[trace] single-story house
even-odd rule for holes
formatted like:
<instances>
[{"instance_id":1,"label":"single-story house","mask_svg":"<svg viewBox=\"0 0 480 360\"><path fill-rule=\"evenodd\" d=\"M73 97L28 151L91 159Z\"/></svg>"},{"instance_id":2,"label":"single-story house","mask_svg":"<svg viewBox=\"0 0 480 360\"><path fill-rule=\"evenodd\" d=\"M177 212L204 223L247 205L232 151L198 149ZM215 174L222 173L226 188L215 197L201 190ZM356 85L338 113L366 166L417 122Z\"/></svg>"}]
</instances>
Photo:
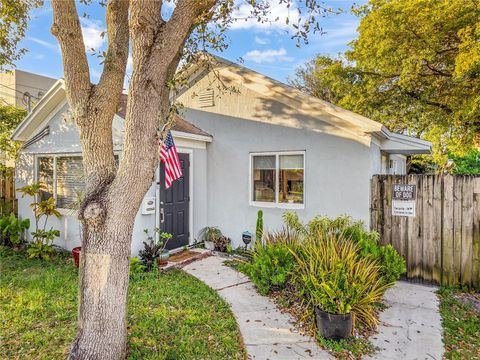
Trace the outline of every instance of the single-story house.
<instances>
[{"instance_id":1,"label":"single-story house","mask_svg":"<svg viewBox=\"0 0 480 360\"><path fill-rule=\"evenodd\" d=\"M302 219L309 219L318 214L332 216L347 214L368 224L370 203L370 180L373 174L404 174L406 170L406 156L410 154L428 154L432 150L429 142L389 131L384 125L306 94L237 64L218 58L214 66L205 67L200 64L190 70L188 82L175 100L183 105L172 133L179 153L184 175L165 191L163 170L160 166L137 216L133 234L132 253L137 255L145 238L144 229L158 227L174 234L169 248L183 247L197 241L199 230L206 226L217 226L231 239L234 247L242 245L241 234L247 230L254 233L258 209L263 209L265 230L279 229L282 225L281 214L287 210L296 211ZM13 139L24 142L17 165L16 178L17 188L36 181L48 184L48 191L43 196L54 196L63 216L59 219L51 219L49 225L61 230L61 237L54 242L68 250L80 244L80 227L72 207L76 203L78 191L82 190L82 161L78 130L69 114L63 79L59 80L40 101L14 132ZM125 104L123 102L113 121L115 153L121 158ZM20 217L34 217L29 205L31 199L18 197L18 212Z\"/></svg>"}]
</instances>

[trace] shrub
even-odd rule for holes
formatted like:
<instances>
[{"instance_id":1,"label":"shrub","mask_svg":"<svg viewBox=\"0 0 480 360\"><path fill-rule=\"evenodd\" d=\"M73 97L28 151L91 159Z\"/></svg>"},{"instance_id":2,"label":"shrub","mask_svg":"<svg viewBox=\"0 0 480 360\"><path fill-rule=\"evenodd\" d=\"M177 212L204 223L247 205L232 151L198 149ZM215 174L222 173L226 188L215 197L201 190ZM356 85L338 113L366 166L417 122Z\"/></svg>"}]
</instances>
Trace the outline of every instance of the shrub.
<instances>
[{"instance_id":1,"label":"shrub","mask_svg":"<svg viewBox=\"0 0 480 360\"><path fill-rule=\"evenodd\" d=\"M165 250L168 241L172 236L170 233L162 232L159 228L155 228L153 232L158 234L160 239L157 241L154 234L150 234L149 229L143 229L147 237L147 241L143 242L145 248L139 251L139 256L141 264L144 266L144 270L149 272L153 270L156 265L156 260Z\"/></svg>"},{"instance_id":2,"label":"shrub","mask_svg":"<svg viewBox=\"0 0 480 360\"><path fill-rule=\"evenodd\" d=\"M231 243L231 239L223 235L221 231L218 227L205 227L199 231L199 238L203 241L209 241L214 243L215 249L217 251L223 252L227 252L227 250Z\"/></svg>"},{"instance_id":3,"label":"shrub","mask_svg":"<svg viewBox=\"0 0 480 360\"><path fill-rule=\"evenodd\" d=\"M30 224L30 219L19 220L12 212L10 215L7 215L0 218L0 234L2 239L2 243L9 246L16 245L20 244L24 239L25 231L29 228Z\"/></svg>"},{"instance_id":4,"label":"shrub","mask_svg":"<svg viewBox=\"0 0 480 360\"><path fill-rule=\"evenodd\" d=\"M55 229L45 230L39 229L32 233L34 240L32 244L28 247L27 252L30 258L37 258L43 260L50 260L51 256L57 252L51 244L53 242L54 238L60 236L60 231Z\"/></svg>"},{"instance_id":5,"label":"shrub","mask_svg":"<svg viewBox=\"0 0 480 360\"><path fill-rule=\"evenodd\" d=\"M324 311L335 314L346 314L352 312L355 319L369 327L373 327L378 323L375 314L375 303L381 301L383 294L390 284L385 284L381 279L380 267L377 261L370 257L358 257L359 248L351 239L332 232L318 230L316 234L310 233L302 244L293 254L297 263L294 273L293 279L299 293L304 296L312 307L318 307Z\"/></svg>"},{"instance_id":6,"label":"shrub","mask_svg":"<svg viewBox=\"0 0 480 360\"><path fill-rule=\"evenodd\" d=\"M49 217L54 216L58 218L61 216L56 207L56 202L55 198L51 197L46 200L39 200L42 191L46 189L46 185L39 183L25 186L16 190L22 194L22 198L27 195L34 197L34 202L30 204L35 217L35 230L31 233L33 237L33 241L27 250L27 252L30 258L38 258L44 260L49 260L51 256L56 252L54 248L51 244L55 237L60 237L60 231L52 228L48 230L46 228ZM42 220L43 227L39 224Z\"/></svg>"},{"instance_id":7,"label":"shrub","mask_svg":"<svg viewBox=\"0 0 480 360\"><path fill-rule=\"evenodd\" d=\"M358 253L360 257L370 257L377 261L380 265L380 272L382 280L386 285L399 279L402 274L406 271L405 261L402 257L391 245L381 246L379 243L379 236L377 232L373 231L370 232L365 229L363 222L359 221L353 221L351 217L347 216L342 216L332 219L325 217L317 216L304 225L299 219L296 213L290 212L283 213L283 219L286 227L296 232L305 238L322 232L329 236L338 237L340 236L347 239L351 239L358 247Z\"/></svg>"},{"instance_id":8,"label":"shrub","mask_svg":"<svg viewBox=\"0 0 480 360\"><path fill-rule=\"evenodd\" d=\"M135 257L130 259L130 275L132 275L146 271L146 267L141 262L138 258Z\"/></svg>"},{"instance_id":9,"label":"shrub","mask_svg":"<svg viewBox=\"0 0 480 360\"><path fill-rule=\"evenodd\" d=\"M239 265L239 269L248 275L257 287L260 293L264 295L268 294L272 288L279 289L284 288L289 279L291 272L295 265L295 260L293 255L289 248L287 237L285 231L273 234L269 234L266 238L265 244L258 242L255 245L251 262L243 263Z\"/></svg>"}]
</instances>

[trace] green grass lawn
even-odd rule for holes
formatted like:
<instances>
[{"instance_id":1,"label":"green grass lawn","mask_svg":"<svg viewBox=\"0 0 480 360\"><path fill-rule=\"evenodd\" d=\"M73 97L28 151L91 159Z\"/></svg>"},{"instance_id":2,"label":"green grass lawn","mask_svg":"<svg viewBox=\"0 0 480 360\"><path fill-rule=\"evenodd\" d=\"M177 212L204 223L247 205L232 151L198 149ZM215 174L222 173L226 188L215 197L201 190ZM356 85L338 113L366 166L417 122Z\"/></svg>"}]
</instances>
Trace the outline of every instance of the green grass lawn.
<instances>
[{"instance_id":1,"label":"green grass lawn","mask_svg":"<svg viewBox=\"0 0 480 360\"><path fill-rule=\"evenodd\" d=\"M136 275L130 280L129 299L129 359L244 359L245 355L240 334L234 318L228 306L214 291L198 280L181 271L172 271L162 274L156 272ZM24 253L14 253L10 249L0 246L0 359L61 359L66 357L69 347L75 336L77 312L77 272L70 257L60 256L50 262L44 262L37 260L27 260Z\"/></svg>"},{"instance_id":2,"label":"green grass lawn","mask_svg":"<svg viewBox=\"0 0 480 360\"><path fill-rule=\"evenodd\" d=\"M461 293L458 289L450 288L441 288L439 294L441 303L440 308L444 332L445 353L444 358L453 360L480 359L480 314L476 312L471 304L466 304L457 299L454 295L460 295Z\"/></svg>"}]
</instances>

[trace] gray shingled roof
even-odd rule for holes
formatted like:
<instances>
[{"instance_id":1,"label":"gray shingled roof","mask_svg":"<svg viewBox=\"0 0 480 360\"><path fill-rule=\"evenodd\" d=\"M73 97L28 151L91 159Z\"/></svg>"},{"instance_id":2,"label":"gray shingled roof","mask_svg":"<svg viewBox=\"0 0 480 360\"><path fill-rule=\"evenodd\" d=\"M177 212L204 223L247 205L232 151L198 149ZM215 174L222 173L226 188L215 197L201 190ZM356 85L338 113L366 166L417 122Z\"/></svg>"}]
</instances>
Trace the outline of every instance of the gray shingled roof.
<instances>
[{"instance_id":1,"label":"gray shingled roof","mask_svg":"<svg viewBox=\"0 0 480 360\"><path fill-rule=\"evenodd\" d=\"M196 135L207 136L211 136L210 134L192 124L180 116L176 114L175 124L172 130ZM117 112L117 115L124 119L126 115L127 95L122 94L119 104L119 108Z\"/></svg>"}]
</instances>

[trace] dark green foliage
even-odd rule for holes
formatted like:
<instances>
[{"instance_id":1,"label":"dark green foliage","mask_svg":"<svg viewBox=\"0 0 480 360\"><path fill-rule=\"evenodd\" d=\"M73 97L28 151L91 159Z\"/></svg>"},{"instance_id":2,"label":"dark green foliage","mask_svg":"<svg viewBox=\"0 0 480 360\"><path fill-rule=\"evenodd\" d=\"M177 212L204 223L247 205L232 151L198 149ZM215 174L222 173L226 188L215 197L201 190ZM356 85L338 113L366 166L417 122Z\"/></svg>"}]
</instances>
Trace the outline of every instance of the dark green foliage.
<instances>
[{"instance_id":1,"label":"dark green foliage","mask_svg":"<svg viewBox=\"0 0 480 360\"><path fill-rule=\"evenodd\" d=\"M11 246L20 244L24 239L25 231L29 228L30 224L30 219L19 220L12 212L10 215L4 216L0 218L0 233L1 241L4 245Z\"/></svg>"},{"instance_id":2,"label":"dark green foliage","mask_svg":"<svg viewBox=\"0 0 480 360\"><path fill-rule=\"evenodd\" d=\"M228 252L227 250L231 249L231 239L223 235L222 231L218 227L212 226L208 226L201 229L198 236L203 241L213 242L216 251L224 252Z\"/></svg>"},{"instance_id":3,"label":"dark green foliage","mask_svg":"<svg viewBox=\"0 0 480 360\"><path fill-rule=\"evenodd\" d=\"M440 170L447 164L450 152L462 156L475 145L475 138L479 141L480 124L479 120L480 112L479 100L480 88L480 8L477 1L459 0L438 1L434 0L371 0L352 6L353 13L359 17L358 37L347 45L351 48L336 58L320 55L305 67L298 70L296 79L292 81L294 85L322 99L387 125L391 130L423 138L433 142L433 158Z\"/></svg>"},{"instance_id":4,"label":"dark green foliage","mask_svg":"<svg viewBox=\"0 0 480 360\"><path fill-rule=\"evenodd\" d=\"M223 235L221 230L217 227L214 226L210 227L208 226L201 229L198 236L203 241L213 242L216 251L224 252L228 252L229 248L231 251L231 239Z\"/></svg>"},{"instance_id":5,"label":"dark green foliage","mask_svg":"<svg viewBox=\"0 0 480 360\"><path fill-rule=\"evenodd\" d=\"M466 152L465 156L455 156L454 154L450 154L450 158L453 162L453 168L452 172L455 174L464 175L476 175L480 174L480 150L476 149Z\"/></svg>"},{"instance_id":6,"label":"dark green foliage","mask_svg":"<svg viewBox=\"0 0 480 360\"><path fill-rule=\"evenodd\" d=\"M146 241L148 242L143 242L145 248L139 251L139 256L141 264L145 267L145 271L151 271L155 268L156 264L156 259L161 255L163 245L161 244L150 241Z\"/></svg>"},{"instance_id":7,"label":"dark green foliage","mask_svg":"<svg viewBox=\"0 0 480 360\"><path fill-rule=\"evenodd\" d=\"M247 262L240 265L240 270L247 274L255 284L261 294L266 295L273 288L283 288L289 279L290 273L296 263L293 255L286 244L281 242L276 243L256 244L252 260L250 263Z\"/></svg>"},{"instance_id":8,"label":"dark green foliage","mask_svg":"<svg viewBox=\"0 0 480 360\"><path fill-rule=\"evenodd\" d=\"M379 245L379 240L378 233L373 231L369 232L365 230L363 223L359 222L352 222L351 218L346 218L344 230L347 237L356 242L360 250L360 256L365 257L370 256L380 264L380 272L382 276L382 281L387 284L397 281L406 271L406 263L402 256L389 244L385 246Z\"/></svg>"},{"instance_id":9,"label":"dark green foliage","mask_svg":"<svg viewBox=\"0 0 480 360\"><path fill-rule=\"evenodd\" d=\"M258 210L257 214L256 231L256 241L260 241L262 240L263 232L263 212L262 210Z\"/></svg>"},{"instance_id":10,"label":"dark green foliage","mask_svg":"<svg viewBox=\"0 0 480 360\"><path fill-rule=\"evenodd\" d=\"M147 241L143 242L145 248L141 250L139 252L140 263L144 266L144 270L148 272L152 271L155 268L157 259L165 251L165 247L168 241L172 236L171 234L164 232L157 228L155 228L153 233L158 233L161 240L155 240L155 235L151 235L148 229L143 229L147 237Z\"/></svg>"}]
</instances>

